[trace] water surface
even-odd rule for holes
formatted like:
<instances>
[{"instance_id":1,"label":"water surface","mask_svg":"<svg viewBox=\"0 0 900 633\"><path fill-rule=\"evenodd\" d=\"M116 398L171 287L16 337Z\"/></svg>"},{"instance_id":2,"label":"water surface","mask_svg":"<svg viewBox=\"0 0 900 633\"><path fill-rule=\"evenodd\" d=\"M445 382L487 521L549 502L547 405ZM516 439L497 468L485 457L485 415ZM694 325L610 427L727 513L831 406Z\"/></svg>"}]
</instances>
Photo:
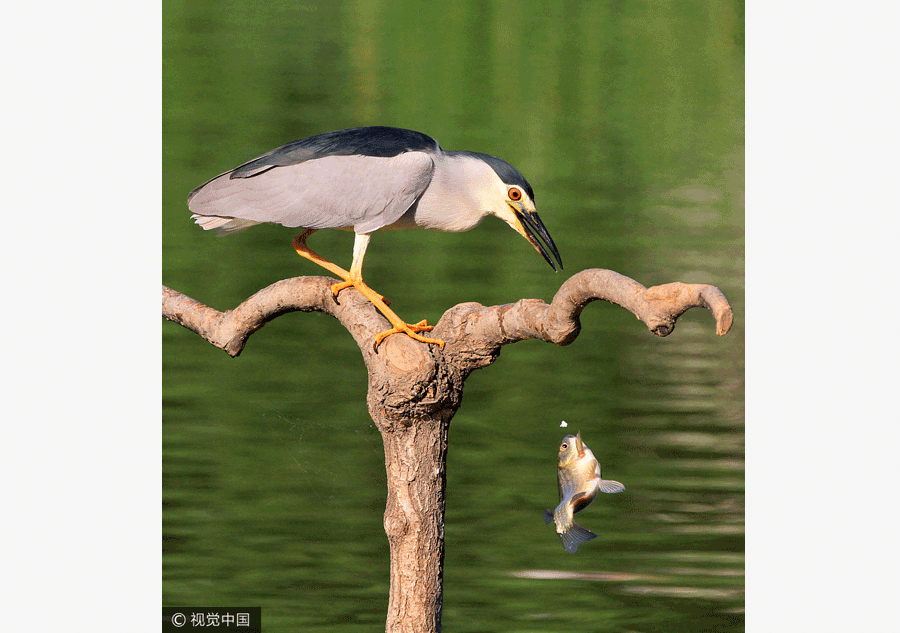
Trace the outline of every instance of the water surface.
<instances>
[{"instance_id":1,"label":"water surface","mask_svg":"<svg viewBox=\"0 0 900 633\"><path fill-rule=\"evenodd\" d=\"M743 4L734 2L628 3L456 2L445 6L372 2L167 2L164 7L163 283L221 310L231 308L259 289L282 278L322 272L292 252L290 229L266 225L221 240L190 223L186 193L209 178L286 142L327 130L373 124L407 127L433 135L445 148L492 152L519 167L535 189L538 209L560 250L566 270L555 274L526 241L492 218L468 233L394 232L374 235L366 260L365 277L406 319L436 322L445 310L467 300L493 306L531 296L548 301L568 275L587 268L610 268L648 285L676 281L714 283L726 293L736 310L735 326L726 337L716 337L711 315L697 309L683 316L671 337L656 339L628 311L594 302L582 314L583 333L567 348L529 341L505 347L496 364L471 374L449 436L444 619L446 631L740 631L744 629ZM298 313L278 318L253 336L237 360L170 322L163 325L163 600L166 605L261 605L266 631L371 631L383 628L388 590L388 547L382 524L386 486L381 440L366 411L366 371L351 336L330 316ZM569 556L541 514L556 503L555 456L562 435L579 430L602 463L605 475L626 484L625 493L601 497L578 518L600 536ZM349 266L352 234L320 231L311 241L317 252Z\"/></svg>"}]
</instances>

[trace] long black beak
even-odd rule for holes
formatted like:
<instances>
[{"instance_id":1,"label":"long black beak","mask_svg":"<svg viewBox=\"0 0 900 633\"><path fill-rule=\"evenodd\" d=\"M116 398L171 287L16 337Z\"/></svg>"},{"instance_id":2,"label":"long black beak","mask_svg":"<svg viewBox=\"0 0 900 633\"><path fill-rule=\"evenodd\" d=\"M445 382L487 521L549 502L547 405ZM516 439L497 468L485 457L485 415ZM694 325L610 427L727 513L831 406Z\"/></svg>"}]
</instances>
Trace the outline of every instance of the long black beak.
<instances>
[{"instance_id":1,"label":"long black beak","mask_svg":"<svg viewBox=\"0 0 900 633\"><path fill-rule=\"evenodd\" d=\"M557 268L549 253L552 253L559 265L559 271L563 268L560 256L552 238L536 212L529 212L516 210L516 213L524 228L527 234L527 238L532 244L542 255L555 272ZM537 239L539 236L543 243Z\"/></svg>"}]
</instances>

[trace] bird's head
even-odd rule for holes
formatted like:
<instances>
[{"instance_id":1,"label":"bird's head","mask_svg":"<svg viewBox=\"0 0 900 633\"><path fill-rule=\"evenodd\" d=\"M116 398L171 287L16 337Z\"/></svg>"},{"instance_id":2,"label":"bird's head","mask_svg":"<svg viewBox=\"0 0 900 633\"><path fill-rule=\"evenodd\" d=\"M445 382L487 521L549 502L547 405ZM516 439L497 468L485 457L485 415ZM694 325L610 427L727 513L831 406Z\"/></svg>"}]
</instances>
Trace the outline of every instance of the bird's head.
<instances>
[{"instance_id":1,"label":"bird's head","mask_svg":"<svg viewBox=\"0 0 900 633\"><path fill-rule=\"evenodd\" d=\"M537 213L535 205L533 189L517 169L503 160L487 154L472 152L459 152L456 154L465 154L466 158L481 161L491 168L491 176L479 183L482 200L481 205L484 211L501 219L529 241L554 270L562 268L561 258L552 238ZM556 261L551 258L551 252Z\"/></svg>"}]
</instances>

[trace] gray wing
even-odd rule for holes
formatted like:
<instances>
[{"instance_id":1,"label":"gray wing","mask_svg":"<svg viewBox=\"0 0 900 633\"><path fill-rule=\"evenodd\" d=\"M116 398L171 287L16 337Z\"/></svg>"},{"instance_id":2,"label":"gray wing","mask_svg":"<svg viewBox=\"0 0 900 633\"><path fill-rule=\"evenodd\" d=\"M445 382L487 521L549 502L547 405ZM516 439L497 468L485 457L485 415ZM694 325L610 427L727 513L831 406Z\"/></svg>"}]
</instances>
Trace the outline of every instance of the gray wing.
<instances>
[{"instance_id":1,"label":"gray wing","mask_svg":"<svg viewBox=\"0 0 900 633\"><path fill-rule=\"evenodd\" d=\"M441 152L439 145L434 139L422 133L404 129L381 126L370 126L327 132L289 143L245 163L232 171L231 178L246 178L277 166L286 166L327 156L339 156L362 155L376 157L392 157L406 152L417 151L437 154Z\"/></svg>"},{"instance_id":2,"label":"gray wing","mask_svg":"<svg viewBox=\"0 0 900 633\"><path fill-rule=\"evenodd\" d=\"M364 155L328 155L289 164L271 165L279 155L271 153L217 177L192 192L188 199L189 209L197 216L197 222L205 228L216 228L233 219L241 219L240 228L261 222L278 223L288 227L321 228L352 227L358 233L367 233L391 224L400 218L427 188L434 169L434 162L426 152L408 151L391 157ZM273 161L264 160L271 154ZM209 221L221 218L223 222Z\"/></svg>"}]
</instances>

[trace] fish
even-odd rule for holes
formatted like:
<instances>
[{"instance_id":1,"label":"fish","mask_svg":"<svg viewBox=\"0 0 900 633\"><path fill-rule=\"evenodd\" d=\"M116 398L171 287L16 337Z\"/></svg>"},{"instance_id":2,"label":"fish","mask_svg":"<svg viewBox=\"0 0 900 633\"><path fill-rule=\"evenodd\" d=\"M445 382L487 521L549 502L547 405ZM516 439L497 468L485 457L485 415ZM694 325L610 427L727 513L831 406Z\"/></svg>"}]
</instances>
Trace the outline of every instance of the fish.
<instances>
[{"instance_id":1,"label":"fish","mask_svg":"<svg viewBox=\"0 0 900 633\"><path fill-rule=\"evenodd\" d=\"M594 500L598 491L606 493L618 493L624 491L624 485L617 481L601 479L600 465L591 450L584 444L579 431L577 435L565 435L559 449L558 473L559 503L554 512L546 508L544 515L546 525L554 522L566 552L575 553L580 544L597 537L594 533L588 530L574 521L574 514L584 509Z\"/></svg>"}]
</instances>

